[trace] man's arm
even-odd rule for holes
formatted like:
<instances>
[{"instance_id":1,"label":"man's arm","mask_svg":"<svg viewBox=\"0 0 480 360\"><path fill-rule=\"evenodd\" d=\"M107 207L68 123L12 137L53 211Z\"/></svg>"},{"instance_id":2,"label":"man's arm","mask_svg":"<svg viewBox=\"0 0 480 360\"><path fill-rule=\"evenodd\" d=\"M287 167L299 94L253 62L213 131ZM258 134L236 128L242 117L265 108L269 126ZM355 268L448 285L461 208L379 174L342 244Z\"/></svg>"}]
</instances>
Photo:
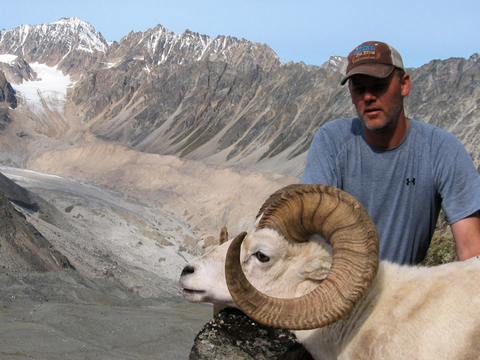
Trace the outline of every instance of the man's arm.
<instances>
[{"instance_id":1,"label":"man's arm","mask_svg":"<svg viewBox=\"0 0 480 360\"><path fill-rule=\"evenodd\" d=\"M472 257L480 255L480 214L478 211L473 214L452 224L451 227L452 232L456 245L457 256L460 261L468 259Z\"/></svg>"}]
</instances>

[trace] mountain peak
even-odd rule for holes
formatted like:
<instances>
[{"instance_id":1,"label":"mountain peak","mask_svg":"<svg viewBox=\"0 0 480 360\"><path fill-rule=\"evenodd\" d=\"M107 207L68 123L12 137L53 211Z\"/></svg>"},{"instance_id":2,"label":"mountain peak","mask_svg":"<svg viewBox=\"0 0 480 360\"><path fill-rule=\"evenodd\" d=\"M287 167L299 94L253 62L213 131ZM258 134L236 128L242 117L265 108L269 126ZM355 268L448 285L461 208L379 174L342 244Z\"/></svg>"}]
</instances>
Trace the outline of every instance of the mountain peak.
<instances>
[{"instance_id":1,"label":"mountain peak","mask_svg":"<svg viewBox=\"0 0 480 360\"><path fill-rule=\"evenodd\" d=\"M77 17L64 18L52 23L30 26L32 25L23 25L14 29L0 31L0 53L7 54L12 54L23 57L28 61L35 59L35 61L52 65L58 64L66 55L73 51L82 51L91 53L96 52L106 52L109 46L108 42L105 39L100 33L96 31L90 23L82 21Z\"/></svg>"},{"instance_id":2,"label":"mountain peak","mask_svg":"<svg viewBox=\"0 0 480 360\"><path fill-rule=\"evenodd\" d=\"M83 22L85 21L80 20L80 18L76 16L72 16L74 17L66 18L68 17L63 17L59 20L57 22L51 23L54 24L70 24L70 23L79 25L80 24L90 24L87 22Z\"/></svg>"}]
</instances>

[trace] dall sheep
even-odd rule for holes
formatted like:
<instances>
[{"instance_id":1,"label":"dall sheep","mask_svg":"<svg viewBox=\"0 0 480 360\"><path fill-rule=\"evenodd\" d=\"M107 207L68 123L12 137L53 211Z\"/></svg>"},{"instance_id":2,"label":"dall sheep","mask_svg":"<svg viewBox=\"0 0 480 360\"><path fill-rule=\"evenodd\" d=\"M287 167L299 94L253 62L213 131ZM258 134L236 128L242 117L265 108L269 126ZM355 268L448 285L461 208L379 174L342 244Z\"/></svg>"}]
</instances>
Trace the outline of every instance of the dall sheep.
<instances>
[{"instance_id":1,"label":"dall sheep","mask_svg":"<svg viewBox=\"0 0 480 360\"><path fill-rule=\"evenodd\" d=\"M253 232L243 233L187 264L180 279L184 297L191 302L206 302L239 308L253 319L265 325L292 330L300 341L315 359L480 359L480 257L430 268L424 267L402 266L378 260L378 237L376 229L367 212L357 200L339 189L317 185L292 185L273 194L261 208Z\"/></svg>"}]
</instances>

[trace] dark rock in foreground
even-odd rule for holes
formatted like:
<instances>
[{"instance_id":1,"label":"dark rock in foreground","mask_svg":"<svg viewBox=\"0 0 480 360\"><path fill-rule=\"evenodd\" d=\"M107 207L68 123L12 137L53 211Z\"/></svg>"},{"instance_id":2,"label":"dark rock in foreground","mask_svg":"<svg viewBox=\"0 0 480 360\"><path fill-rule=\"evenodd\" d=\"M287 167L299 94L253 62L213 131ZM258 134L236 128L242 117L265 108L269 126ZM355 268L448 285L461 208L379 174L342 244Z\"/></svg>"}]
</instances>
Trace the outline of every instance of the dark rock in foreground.
<instances>
[{"instance_id":1,"label":"dark rock in foreground","mask_svg":"<svg viewBox=\"0 0 480 360\"><path fill-rule=\"evenodd\" d=\"M311 360L311 356L298 341L294 335L289 331L270 328L257 323L250 319L240 311L232 308L228 308L223 310L204 326L196 338L189 357L190 360L204 360L208 359L225 360L249 360L253 359L270 360L278 359L287 360Z\"/></svg>"}]
</instances>

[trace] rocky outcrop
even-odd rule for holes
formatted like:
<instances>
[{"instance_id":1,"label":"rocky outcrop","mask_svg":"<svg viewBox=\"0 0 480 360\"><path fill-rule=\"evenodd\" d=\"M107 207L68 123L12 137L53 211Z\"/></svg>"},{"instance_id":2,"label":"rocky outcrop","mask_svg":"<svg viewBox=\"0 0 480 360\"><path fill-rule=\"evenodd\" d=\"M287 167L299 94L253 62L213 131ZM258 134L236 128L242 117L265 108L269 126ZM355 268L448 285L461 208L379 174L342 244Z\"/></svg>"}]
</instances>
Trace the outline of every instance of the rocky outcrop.
<instances>
[{"instance_id":1,"label":"rocky outcrop","mask_svg":"<svg viewBox=\"0 0 480 360\"><path fill-rule=\"evenodd\" d=\"M30 66L22 57L14 55L9 56L10 61L0 61L0 71L4 71L3 72L6 78L10 83L15 84L20 84L24 81L34 81L38 75L36 73Z\"/></svg>"},{"instance_id":2,"label":"rocky outcrop","mask_svg":"<svg viewBox=\"0 0 480 360\"><path fill-rule=\"evenodd\" d=\"M60 224L58 211L38 196L19 186L2 174L0 176L0 271L14 272L35 271L53 271L73 268L68 259L53 247L51 243L32 225L28 221L23 213L15 208L14 203L25 211L38 214L38 217L53 224Z\"/></svg>"},{"instance_id":3,"label":"rocky outcrop","mask_svg":"<svg viewBox=\"0 0 480 360\"><path fill-rule=\"evenodd\" d=\"M9 108L13 109L17 107L17 100L15 95L15 91L7 80L3 71L0 70L0 133L4 131L12 121L10 114Z\"/></svg>"},{"instance_id":4,"label":"rocky outcrop","mask_svg":"<svg viewBox=\"0 0 480 360\"><path fill-rule=\"evenodd\" d=\"M263 326L253 321L241 312L235 309L227 308L218 313L210 322L205 325L196 338L189 357L190 360L207 360L211 359L224 360L313 360L311 356L296 339L294 335L288 331L275 329Z\"/></svg>"},{"instance_id":5,"label":"rocky outcrop","mask_svg":"<svg viewBox=\"0 0 480 360\"><path fill-rule=\"evenodd\" d=\"M18 107L17 106L17 100L15 96L15 91L7 80L3 71L0 70L0 104L2 103L6 103L9 107L14 108Z\"/></svg>"},{"instance_id":6,"label":"rocky outcrop","mask_svg":"<svg viewBox=\"0 0 480 360\"><path fill-rule=\"evenodd\" d=\"M0 191L8 200L10 202L31 213L35 213L38 218L58 228L66 231L70 231L71 227L68 221L66 221L65 216L55 207L41 197L18 185L13 181L1 173L0 174Z\"/></svg>"},{"instance_id":7,"label":"rocky outcrop","mask_svg":"<svg viewBox=\"0 0 480 360\"><path fill-rule=\"evenodd\" d=\"M68 259L58 251L26 220L25 216L15 209L2 192L0 192L0 271L7 272L46 271L54 271L64 269L74 269Z\"/></svg>"}]
</instances>

